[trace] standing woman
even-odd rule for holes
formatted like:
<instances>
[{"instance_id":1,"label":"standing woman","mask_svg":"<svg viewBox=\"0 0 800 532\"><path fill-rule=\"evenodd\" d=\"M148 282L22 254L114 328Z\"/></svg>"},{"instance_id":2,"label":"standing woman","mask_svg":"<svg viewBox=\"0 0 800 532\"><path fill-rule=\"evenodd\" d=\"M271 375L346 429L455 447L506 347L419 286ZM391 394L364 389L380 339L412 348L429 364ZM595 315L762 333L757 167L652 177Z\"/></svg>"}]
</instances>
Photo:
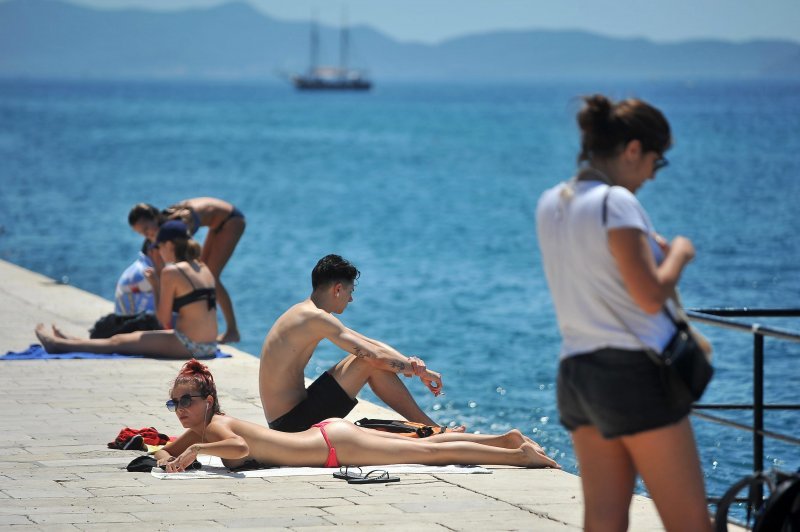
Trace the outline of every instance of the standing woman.
<instances>
[{"instance_id":1,"label":"standing woman","mask_svg":"<svg viewBox=\"0 0 800 532\"><path fill-rule=\"evenodd\" d=\"M636 191L668 163L663 154L671 145L670 125L659 110L641 100L631 99L615 102L601 95L586 97L577 118L581 133L580 169L575 177L544 192L537 206L538 239L562 337L557 394L561 422L571 433L581 472L587 530L626 530L636 475L641 475L655 503L665 528L672 531L711 530L702 474L689 416L691 405L687 399L672 397L661 378L661 370L648 356L643 346L662 352L676 328L662 310L669 305L683 268L695 257L692 243L681 235L668 243L656 234L645 211L635 196Z\"/></svg>"},{"instance_id":2,"label":"standing woman","mask_svg":"<svg viewBox=\"0 0 800 532\"><path fill-rule=\"evenodd\" d=\"M71 352L112 353L153 355L174 358L208 357L215 355L217 329L214 278L208 267L198 261L200 254L200 245L191 239L185 224L177 220L167 222L162 225L154 238L159 253L165 265L158 276L151 270L146 270L145 275L152 286L156 304L156 313L159 321L165 330L135 332L115 335L106 339L84 339L66 336L53 325L52 333L39 323L35 333L48 353ZM178 316L173 323L174 312Z\"/></svg>"},{"instance_id":3,"label":"standing woman","mask_svg":"<svg viewBox=\"0 0 800 532\"><path fill-rule=\"evenodd\" d=\"M240 336L231 299L221 280L221 275L245 229L246 224L244 214L233 205L220 199L209 197L201 197L184 200L162 211L151 205L142 203L135 205L131 210L128 217L129 225L137 232L152 242L161 224L168 220L182 220L187 226L193 236L201 226L209 229L202 247L200 261L207 265L214 275L217 292L217 300L226 323L226 331L216 339L221 343L231 343L240 341Z\"/></svg>"}]
</instances>

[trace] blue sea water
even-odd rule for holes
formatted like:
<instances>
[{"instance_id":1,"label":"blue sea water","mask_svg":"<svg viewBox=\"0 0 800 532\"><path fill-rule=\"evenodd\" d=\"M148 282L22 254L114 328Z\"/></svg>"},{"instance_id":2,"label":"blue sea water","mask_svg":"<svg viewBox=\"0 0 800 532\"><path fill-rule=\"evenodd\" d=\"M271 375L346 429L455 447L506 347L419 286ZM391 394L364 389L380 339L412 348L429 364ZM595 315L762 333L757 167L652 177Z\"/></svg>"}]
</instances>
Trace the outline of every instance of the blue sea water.
<instances>
[{"instance_id":1,"label":"blue sea water","mask_svg":"<svg viewBox=\"0 0 800 532\"><path fill-rule=\"evenodd\" d=\"M559 424L553 396L559 338L535 239L534 210L539 193L573 173L578 142L574 116L582 93L603 92L616 97L639 96L661 107L673 125L675 145L667 154L671 164L641 190L640 197L662 235L688 235L697 246L697 257L682 277L682 292L687 307L798 307L800 288L797 206L800 188L800 84L743 82L546 83L527 86L437 85L379 85L369 94L309 94L278 85L3 81L0 90L0 257L111 299L117 277L133 259L142 240L126 226L127 211L141 200L163 207L183 198L208 195L228 199L246 213L248 228L223 276L234 301L243 336L239 347L256 355L271 324L286 308L310 294L310 270L318 258L333 251L353 260L363 272L353 302L342 318L350 327L421 357L444 376L446 395L434 399L419 382L408 382L424 409L442 423L462 423L485 433L518 427L539 441L569 472L578 470L568 436ZM694 419L708 491L716 496L751 467L750 434ZM716 346L716 374L704 402L750 402L752 336L701 326ZM798 402L800 345L767 339L766 398L771 403ZM800 449L767 439L767 463L791 470L800 467ZM800 436L798 412L767 412L767 428ZM328 343L314 356L306 374L313 378L343 355ZM799 331L800 319L759 321ZM749 423L749 414L729 413L729 417Z\"/></svg>"}]
</instances>

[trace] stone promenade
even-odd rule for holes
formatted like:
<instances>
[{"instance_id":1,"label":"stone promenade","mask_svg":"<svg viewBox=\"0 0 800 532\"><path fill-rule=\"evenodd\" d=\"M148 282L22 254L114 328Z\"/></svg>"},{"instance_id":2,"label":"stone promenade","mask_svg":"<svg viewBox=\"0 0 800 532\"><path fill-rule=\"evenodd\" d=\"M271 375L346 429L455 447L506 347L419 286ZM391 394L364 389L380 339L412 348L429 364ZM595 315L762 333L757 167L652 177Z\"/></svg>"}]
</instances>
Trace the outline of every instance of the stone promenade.
<instances>
[{"instance_id":1,"label":"stone promenade","mask_svg":"<svg viewBox=\"0 0 800 532\"><path fill-rule=\"evenodd\" d=\"M398 484L356 486L328 476L175 481L159 480L147 473L128 473L124 466L141 452L112 450L105 445L124 427L153 427L172 435L182 431L178 421L164 406L170 380L182 362L142 359L122 360L0 361L0 528L62 530L187 530L230 528L311 531L321 529L374 530L576 530L582 527L582 504L579 478L563 471L490 467L492 475L402 475ZM97 318L114 310L111 302L5 262L0 263L0 352L23 350L36 341L33 330L37 322L60 324L67 334L84 335ZM258 358L225 346L234 358L213 360L209 364L217 382L224 411L236 416L263 424L257 387ZM648 498L636 497L631 510L631 530L662 530L654 507ZM376 406L362 403L351 418L387 415Z\"/></svg>"}]
</instances>

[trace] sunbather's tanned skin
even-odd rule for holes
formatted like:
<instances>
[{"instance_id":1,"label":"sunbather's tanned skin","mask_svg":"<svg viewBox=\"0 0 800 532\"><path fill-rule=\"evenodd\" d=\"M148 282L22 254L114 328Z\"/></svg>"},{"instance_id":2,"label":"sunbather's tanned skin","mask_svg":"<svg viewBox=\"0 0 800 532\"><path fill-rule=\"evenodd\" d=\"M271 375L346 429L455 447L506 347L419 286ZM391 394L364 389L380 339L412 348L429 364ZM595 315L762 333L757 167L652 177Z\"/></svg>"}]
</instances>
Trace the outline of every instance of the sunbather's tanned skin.
<instances>
[{"instance_id":1,"label":"sunbather's tanned skin","mask_svg":"<svg viewBox=\"0 0 800 532\"><path fill-rule=\"evenodd\" d=\"M400 463L417 463L429 465L466 464L491 464L530 467L559 467L557 463L546 455L540 446L516 430L500 435L445 433L420 440L358 427L345 420L335 419L326 425L327 443L319 427L296 433L283 433L221 413L214 380L207 367L192 359L185 364L170 390L171 406L186 431L155 454L156 460L170 472L184 471L200 453L220 457L225 465L232 468L238 467L251 459L263 465L304 466L321 467L329 459L330 447L335 449L338 463L344 465L380 465Z\"/></svg>"},{"instance_id":2,"label":"sunbather's tanned skin","mask_svg":"<svg viewBox=\"0 0 800 532\"><path fill-rule=\"evenodd\" d=\"M287 413L307 397L304 381L304 370L320 341L326 338L350 354L327 371L350 398L354 398L364 385L368 384L378 397L406 419L431 425L437 424L420 409L398 375L418 376L434 395L440 394L442 389L441 375L426 368L424 362L416 357L407 357L388 345L369 338L345 326L333 314L341 314L353 299L354 281L337 279L317 285L308 299L291 307L275 323L269 332L262 347L259 381L261 399L267 421L272 422ZM328 256L321 260L314 272L330 257L335 257L353 268L355 278L359 272L339 256Z\"/></svg>"},{"instance_id":3,"label":"sunbather's tanned skin","mask_svg":"<svg viewBox=\"0 0 800 532\"><path fill-rule=\"evenodd\" d=\"M185 225L179 223L180 230L175 234L169 233L169 226L158 233L158 253L167 265L157 277L150 269L144 273L153 287L156 302L158 318L165 330L147 331L137 331L115 335L110 338L87 339L66 335L53 324L51 333L43 324L36 325L35 334L48 353L76 352L87 352L104 354L115 353L130 355L149 355L170 358L186 359L195 356L201 356L178 338L177 331L190 341L199 344L209 344L212 351L216 348L213 344L217 334L217 309L206 300L199 300L180 306L173 324L173 306L176 299L183 297L199 288L214 288L214 277L208 267L199 260L200 246L188 236Z\"/></svg>"}]
</instances>

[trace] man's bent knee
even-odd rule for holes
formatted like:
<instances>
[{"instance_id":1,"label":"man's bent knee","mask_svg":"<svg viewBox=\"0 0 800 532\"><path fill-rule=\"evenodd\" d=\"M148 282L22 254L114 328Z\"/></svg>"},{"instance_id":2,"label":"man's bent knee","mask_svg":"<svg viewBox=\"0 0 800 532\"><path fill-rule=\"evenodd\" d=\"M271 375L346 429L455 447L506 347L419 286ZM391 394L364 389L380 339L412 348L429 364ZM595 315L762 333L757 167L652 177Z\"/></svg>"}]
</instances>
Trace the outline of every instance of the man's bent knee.
<instances>
[{"instance_id":1,"label":"man's bent knee","mask_svg":"<svg viewBox=\"0 0 800 532\"><path fill-rule=\"evenodd\" d=\"M329 370L329 373L335 376L338 374L351 373L368 374L377 369L364 359L351 354L346 357Z\"/></svg>"}]
</instances>

